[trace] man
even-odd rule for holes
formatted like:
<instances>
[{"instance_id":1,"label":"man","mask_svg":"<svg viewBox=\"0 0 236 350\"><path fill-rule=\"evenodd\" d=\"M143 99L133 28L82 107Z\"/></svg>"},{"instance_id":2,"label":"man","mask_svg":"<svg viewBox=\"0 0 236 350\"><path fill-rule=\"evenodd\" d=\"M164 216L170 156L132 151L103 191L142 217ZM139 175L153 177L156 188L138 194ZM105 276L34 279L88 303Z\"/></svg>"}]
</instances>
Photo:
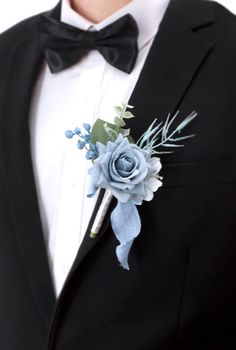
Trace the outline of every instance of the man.
<instances>
[{"instance_id":1,"label":"man","mask_svg":"<svg viewBox=\"0 0 236 350\"><path fill-rule=\"evenodd\" d=\"M235 92L236 84L236 19L231 13L217 3L198 0L126 0L75 0L71 3L63 0L52 11L24 20L0 36L0 120L1 126L0 171L0 346L1 350L91 350L95 349L160 350L174 349L211 350L233 350L236 346L236 272L236 221L235 214L236 192ZM129 256L130 271L125 270L117 263L115 252L117 242L110 225L110 214L114 205L113 201L97 238L90 238L89 233L103 194L93 200L86 199L87 162L83 161L84 156L64 136L64 130L84 123L92 123L99 117L110 118L113 105L123 101L134 106L135 117L129 123L133 137L136 141L156 117L162 121L179 110L179 122L194 109L199 114L185 130L197 136L186 141L184 148L178 148L174 153L161 155L163 183L151 202L145 202L138 208L142 223L141 235L135 240ZM111 31L115 36L117 25L127 21L131 29L123 34L122 43L127 42L127 32L139 32L136 44L126 52L137 55L119 68L113 66L115 60L108 62L94 46L94 42L84 40L85 52L70 65L68 61L75 54L66 50L67 42L62 56L54 49L77 27L84 31Z\"/></svg>"}]
</instances>

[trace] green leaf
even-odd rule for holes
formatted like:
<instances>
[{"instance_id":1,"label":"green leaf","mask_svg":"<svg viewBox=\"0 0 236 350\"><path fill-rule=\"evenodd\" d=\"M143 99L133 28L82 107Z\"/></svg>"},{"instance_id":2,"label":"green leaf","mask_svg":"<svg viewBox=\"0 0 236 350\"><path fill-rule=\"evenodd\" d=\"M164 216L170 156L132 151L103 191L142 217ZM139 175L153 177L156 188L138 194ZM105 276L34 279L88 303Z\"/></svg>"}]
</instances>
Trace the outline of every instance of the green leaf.
<instances>
[{"instance_id":1,"label":"green leaf","mask_svg":"<svg viewBox=\"0 0 236 350\"><path fill-rule=\"evenodd\" d=\"M116 130L115 131L113 127L109 127L107 123L106 122L103 126L104 129L109 138L109 140L114 141L115 141L118 136L118 132Z\"/></svg>"},{"instance_id":2,"label":"green leaf","mask_svg":"<svg viewBox=\"0 0 236 350\"><path fill-rule=\"evenodd\" d=\"M129 136L130 134L130 129L120 129L120 133L125 137Z\"/></svg>"},{"instance_id":3,"label":"green leaf","mask_svg":"<svg viewBox=\"0 0 236 350\"><path fill-rule=\"evenodd\" d=\"M135 117L132 113L128 111L129 112L125 112L123 115L123 118L126 119L130 119Z\"/></svg>"},{"instance_id":4,"label":"green leaf","mask_svg":"<svg viewBox=\"0 0 236 350\"><path fill-rule=\"evenodd\" d=\"M120 128L120 127L124 127L126 124L123 119L119 117L115 117L115 125Z\"/></svg>"},{"instance_id":5,"label":"green leaf","mask_svg":"<svg viewBox=\"0 0 236 350\"><path fill-rule=\"evenodd\" d=\"M104 124L107 124L107 128L108 127L114 130L116 127L115 125L108 123L100 119L97 119L92 128L91 133L91 143L96 144L96 142L99 142L105 145L110 139L110 138L104 129Z\"/></svg>"},{"instance_id":6,"label":"green leaf","mask_svg":"<svg viewBox=\"0 0 236 350\"><path fill-rule=\"evenodd\" d=\"M131 137L130 133L130 129L120 129L120 132L123 136L128 138L129 142L134 144L135 142L133 138Z\"/></svg>"},{"instance_id":7,"label":"green leaf","mask_svg":"<svg viewBox=\"0 0 236 350\"><path fill-rule=\"evenodd\" d=\"M123 112L123 108L120 106L115 106L114 109L118 116L120 117L121 116Z\"/></svg>"}]
</instances>

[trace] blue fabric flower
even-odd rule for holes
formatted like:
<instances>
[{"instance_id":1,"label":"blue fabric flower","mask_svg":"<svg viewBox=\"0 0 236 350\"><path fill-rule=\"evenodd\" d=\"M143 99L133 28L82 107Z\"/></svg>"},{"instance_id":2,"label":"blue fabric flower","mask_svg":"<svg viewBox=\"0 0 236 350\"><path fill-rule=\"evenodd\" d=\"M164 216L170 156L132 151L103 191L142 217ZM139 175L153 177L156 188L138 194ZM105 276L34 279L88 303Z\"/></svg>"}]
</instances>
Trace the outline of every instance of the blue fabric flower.
<instances>
[{"instance_id":1,"label":"blue fabric flower","mask_svg":"<svg viewBox=\"0 0 236 350\"><path fill-rule=\"evenodd\" d=\"M89 169L89 173L91 176L90 188L88 196L91 197L94 195L98 188L102 188L110 190L120 203L125 203L129 201L137 205L141 205L143 200L149 201L153 198L153 194L162 184L157 175L161 169L161 163L159 158L155 157L151 157L151 151L144 150L134 144L129 143L128 139L120 134L115 142L108 141L106 145L97 142L98 157L94 161L93 166Z\"/></svg>"}]
</instances>

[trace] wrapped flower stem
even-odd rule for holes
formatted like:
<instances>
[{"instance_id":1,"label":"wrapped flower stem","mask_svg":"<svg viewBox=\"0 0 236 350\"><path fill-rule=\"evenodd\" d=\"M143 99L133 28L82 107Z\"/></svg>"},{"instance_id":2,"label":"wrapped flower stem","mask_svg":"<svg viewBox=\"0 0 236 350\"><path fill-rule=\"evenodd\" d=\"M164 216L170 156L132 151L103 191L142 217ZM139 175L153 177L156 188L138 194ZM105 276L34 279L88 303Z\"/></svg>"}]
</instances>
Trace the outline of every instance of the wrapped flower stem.
<instances>
[{"instance_id":1,"label":"wrapped flower stem","mask_svg":"<svg viewBox=\"0 0 236 350\"><path fill-rule=\"evenodd\" d=\"M90 237L92 238L96 238L100 230L107 212L110 204L113 197L113 195L110 190L106 190L102 201L96 216L90 233Z\"/></svg>"}]
</instances>

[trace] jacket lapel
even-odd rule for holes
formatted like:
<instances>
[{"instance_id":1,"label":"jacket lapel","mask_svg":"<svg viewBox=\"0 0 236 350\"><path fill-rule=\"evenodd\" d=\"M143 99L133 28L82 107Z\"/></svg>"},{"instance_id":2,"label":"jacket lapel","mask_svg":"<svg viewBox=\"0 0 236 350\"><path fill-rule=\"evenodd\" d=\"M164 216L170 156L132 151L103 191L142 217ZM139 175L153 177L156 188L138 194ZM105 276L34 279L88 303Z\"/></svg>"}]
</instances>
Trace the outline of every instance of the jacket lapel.
<instances>
[{"instance_id":1,"label":"jacket lapel","mask_svg":"<svg viewBox=\"0 0 236 350\"><path fill-rule=\"evenodd\" d=\"M171 0L168 8L162 22L136 86L130 99L129 104L134 106L136 118L129 120L129 126L133 137L136 141L140 136L148 127L156 116L161 120L161 117L164 121L169 113L174 113L183 98L185 93L200 67L213 47L213 44L199 37L193 30L204 25L208 25L214 21L214 14L208 4L197 0ZM110 206L99 234L96 239L90 239L89 234L93 219L92 218L67 280L66 286L71 276L78 266L105 233L110 224L110 216L111 212L115 206L117 200L113 200ZM97 204L96 210L98 209L101 197Z\"/></svg>"},{"instance_id":2,"label":"jacket lapel","mask_svg":"<svg viewBox=\"0 0 236 350\"><path fill-rule=\"evenodd\" d=\"M136 118L130 120L129 128L130 126L132 135L136 141L156 117L160 121L165 120L168 114L172 114L176 112L189 86L209 53L213 47L213 44L200 37L194 30L201 26L208 25L213 22L214 16L212 9L208 7L208 4L198 0L171 0L161 24L135 89L130 99L129 104L134 106Z\"/></svg>"},{"instance_id":3,"label":"jacket lapel","mask_svg":"<svg viewBox=\"0 0 236 350\"><path fill-rule=\"evenodd\" d=\"M9 70L4 99L4 105L0 129L3 154L3 165L5 169L5 173L6 187L14 226L22 257L35 302L47 327L55 304L55 299L43 235L40 218L31 160L29 131L28 126L28 118L31 95L35 79L41 65L42 57L39 47L38 36L29 32L33 28L29 28L28 38L18 43L13 51L9 60Z\"/></svg>"}]
</instances>

